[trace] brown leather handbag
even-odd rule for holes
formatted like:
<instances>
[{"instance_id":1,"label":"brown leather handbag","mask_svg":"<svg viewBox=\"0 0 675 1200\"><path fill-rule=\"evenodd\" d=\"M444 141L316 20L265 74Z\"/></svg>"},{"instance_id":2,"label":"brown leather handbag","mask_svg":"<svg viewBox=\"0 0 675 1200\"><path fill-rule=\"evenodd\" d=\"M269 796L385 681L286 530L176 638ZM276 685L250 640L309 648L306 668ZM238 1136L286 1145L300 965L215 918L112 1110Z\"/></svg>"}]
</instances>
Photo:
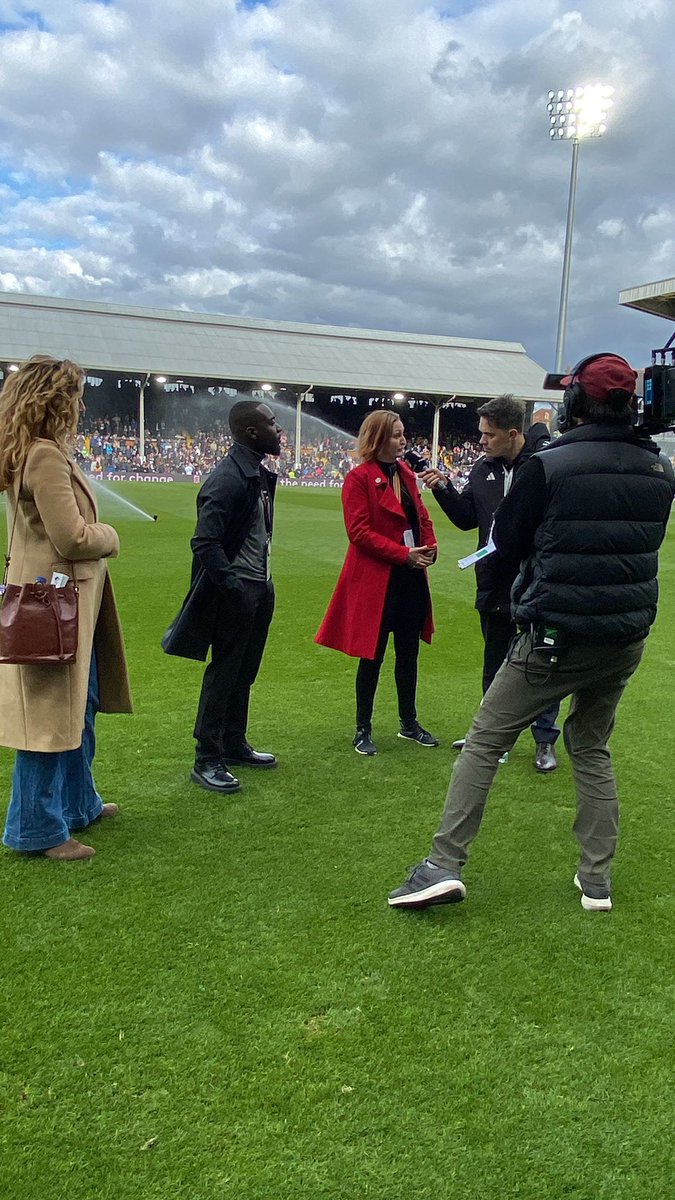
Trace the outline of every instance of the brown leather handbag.
<instances>
[{"instance_id":1,"label":"brown leather handbag","mask_svg":"<svg viewBox=\"0 0 675 1200\"><path fill-rule=\"evenodd\" d=\"M70 579L64 588L38 581L19 585L7 583L10 558L23 475L22 471L18 489L16 505L8 549L6 556L3 583L0 589L0 664L68 664L76 661L78 637L78 613L79 591L76 581Z\"/></svg>"}]
</instances>

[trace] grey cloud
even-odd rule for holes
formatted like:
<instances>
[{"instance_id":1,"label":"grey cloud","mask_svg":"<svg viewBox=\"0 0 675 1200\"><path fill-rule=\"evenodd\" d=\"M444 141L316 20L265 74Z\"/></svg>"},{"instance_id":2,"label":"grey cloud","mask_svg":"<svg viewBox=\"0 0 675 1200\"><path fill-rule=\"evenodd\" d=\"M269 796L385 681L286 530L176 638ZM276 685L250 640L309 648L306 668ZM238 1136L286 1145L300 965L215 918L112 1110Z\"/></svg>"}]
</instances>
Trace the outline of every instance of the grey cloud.
<instances>
[{"instance_id":1,"label":"grey cloud","mask_svg":"<svg viewBox=\"0 0 675 1200\"><path fill-rule=\"evenodd\" d=\"M587 72L617 87L617 102L607 138L582 147L568 347L573 358L616 329L630 354L655 327L617 309L618 289L672 272L670 165L663 149L664 114L672 107L673 84L666 68L667 9L656 0L644 0L650 19L639 19L631 5L617 2L609 29L600 0L589 0L578 14L551 0L535 8L521 0L500 0L450 20L422 1L287 0L245 11L230 0L168 0L162 8L135 0L87 6L62 1L38 5L48 31L22 30L1 37L0 110L5 119L2 158L12 174L1 233L0 273L34 290L140 303L193 306L291 320L314 320L519 340L543 363L553 356L570 147L548 143L545 92ZM44 196L53 178L54 200Z\"/></svg>"}]
</instances>

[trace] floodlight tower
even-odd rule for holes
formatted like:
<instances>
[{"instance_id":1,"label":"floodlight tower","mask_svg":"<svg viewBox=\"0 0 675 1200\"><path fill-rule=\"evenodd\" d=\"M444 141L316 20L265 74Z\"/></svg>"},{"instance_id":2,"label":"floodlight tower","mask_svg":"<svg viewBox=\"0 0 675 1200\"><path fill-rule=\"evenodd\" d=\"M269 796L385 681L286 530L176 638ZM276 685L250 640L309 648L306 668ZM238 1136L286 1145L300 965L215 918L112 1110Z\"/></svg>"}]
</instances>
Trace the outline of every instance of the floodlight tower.
<instances>
[{"instance_id":1,"label":"floodlight tower","mask_svg":"<svg viewBox=\"0 0 675 1200\"><path fill-rule=\"evenodd\" d=\"M612 104L613 87L603 85L586 85L548 92L549 133L551 140L572 140L572 156L563 263L556 346L555 373L563 372L564 347L567 321L568 296L576 197L577 172L579 144L581 139L600 137L606 130L607 113Z\"/></svg>"}]
</instances>

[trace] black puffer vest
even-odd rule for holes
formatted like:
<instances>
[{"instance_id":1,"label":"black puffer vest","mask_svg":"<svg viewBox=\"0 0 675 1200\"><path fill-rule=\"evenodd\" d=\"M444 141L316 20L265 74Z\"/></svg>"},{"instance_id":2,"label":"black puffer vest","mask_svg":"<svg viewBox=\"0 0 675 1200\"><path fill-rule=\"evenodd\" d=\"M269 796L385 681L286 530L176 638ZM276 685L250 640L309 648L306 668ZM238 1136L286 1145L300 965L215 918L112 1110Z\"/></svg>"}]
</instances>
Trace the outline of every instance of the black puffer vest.
<instances>
[{"instance_id":1,"label":"black puffer vest","mask_svg":"<svg viewBox=\"0 0 675 1200\"><path fill-rule=\"evenodd\" d=\"M656 616L658 549L663 539L673 496L673 471L655 443L639 440L633 428L589 424L576 427L537 456L544 468L547 491L545 515L535 534L535 550L522 565L512 590L512 611L518 626L526 628L543 620L571 638L595 642L628 643L645 637Z\"/></svg>"}]
</instances>

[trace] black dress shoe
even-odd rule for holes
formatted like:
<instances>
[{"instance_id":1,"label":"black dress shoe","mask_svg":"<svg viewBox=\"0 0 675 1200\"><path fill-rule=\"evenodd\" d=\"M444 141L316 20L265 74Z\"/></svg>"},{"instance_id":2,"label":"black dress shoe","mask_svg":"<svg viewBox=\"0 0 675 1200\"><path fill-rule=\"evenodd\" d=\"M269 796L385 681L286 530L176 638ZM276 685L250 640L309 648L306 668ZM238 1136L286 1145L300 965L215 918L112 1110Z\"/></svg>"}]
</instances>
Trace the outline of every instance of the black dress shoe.
<instances>
[{"instance_id":1,"label":"black dress shoe","mask_svg":"<svg viewBox=\"0 0 675 1200\"><path fill-rule=\"evenodd\" d=\"M550 772L556 769L558 765L553 744L549 743L538 743L536 748L535 761L536 770L542 773Z\"/></svg>"},{"instance_id":2,"label":"black dress shoe","mask_svg":"<svg viewBox=\"0 0 675 1200\"><path fill-rule=\"evenodd\" d=\"M267 769L275 768L278 764L278 760L274 754L255 751L248 743L247 743L230 753L225 750L224 757L227 762L240 766L242 765L252 767Z\"/></svg>"},{"instance_id":3,"label":"black dress shoe","mask_svg":"<svg viewBox=\"0 0 675 1200\"><path fill-rule=\"evenodd\" d=\"M241 791L241 784L228 770L223 763L207 763L200 765L196 764L190 775L192 781L207 790L225 794Z\"/></svg>"}]
</instances>

